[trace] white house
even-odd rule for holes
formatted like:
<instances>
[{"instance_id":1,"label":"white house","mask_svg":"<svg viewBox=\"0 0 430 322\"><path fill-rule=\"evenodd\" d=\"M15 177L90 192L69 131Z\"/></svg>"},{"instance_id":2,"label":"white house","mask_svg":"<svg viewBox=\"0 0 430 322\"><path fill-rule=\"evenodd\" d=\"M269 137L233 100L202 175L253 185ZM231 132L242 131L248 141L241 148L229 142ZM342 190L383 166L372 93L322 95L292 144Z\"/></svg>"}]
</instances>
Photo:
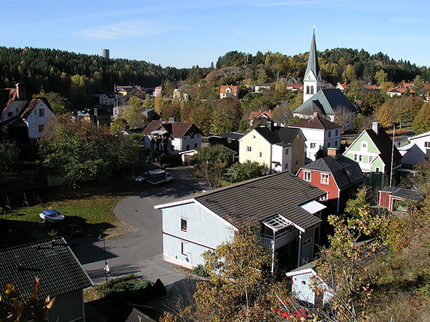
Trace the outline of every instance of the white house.
<instances>
[{"instance_id":1,"label":"white house","mask_svg":"<svg viewBox=\"0 0 430 322\"><path fill-rule=\"evenodd\" d=\"M151 122L143 131L145 148L151 150L155 150L166 153L174 154L202 147L201 146L202 133L193 123L177 122L166 122L158 120Z\"/></svg>"},{"instance_id":2,"label":"white house","mask_svg":"<svg viewBox=\"0 0 430 322\"><path fill-rule=\"evenodd\" d=\"M291 271L285 274L292 279L292 293L300 300L309 303L312 307L316 306L320 304L325 304L329 302L333 296L332 292L329 286L323 281L318 278L315 266L317 262L313 261ZM323 292L322 297L316 294L313 289L313 283L317 283L319 287Z\"/></svg>"},{"instance_id":3,"label":"white house","mask_svg":"<svg viewBox=\"0 0 430 322\"><path fill-rule=\"evenodd\" d=\"M115 102L115 97L109 97L108 95L104 94L91 94L91 97L95 98L99 102L96 104L105 106L105 105L109 106L113 106Z\"/></svg>"},{"instance_id":4,"label":"white house","mask_svg":"<svg viewBox=\"0 0 430 322\"><path fill-rule=\"evenodd\" d=\"M325 197L325 192L286 172L250 180L168 204L156 205L155 209L160 209L162 213L163 259L168 262L188 268L192 268L204 263L202 253L208 250L213 250L222 243L232 240L234 231L251 224L257 223L261 225L262 244L273 251L284 249L290 250L298 256L290 259L299 265L304 261L312 260L315 252L314 245L319 239L321 226L320 211L327 208L316 200Z\"/></svg>"},{"instance_id":5,"label":"white house","mask_svg":"<svg viewBox=\"0 0 430 322\"><path fill-rule=\"evenodd\" d=\"M430 131L408 138L409 142L408 144L397 148L403 157L402 162L403 165L415 165L419 163L423 162L426 156L430 156Z\"/></svg>"},{"instance_id":6,"label":"white house","mask_svg":"<svg viewBox=\"0 0 430 322\"><path fill-rule=\"evenodd\" d=\"M12 133L14 129L27 129L28 138L39 138L40 134L47 123L49 118L51 118L55 116L47 99L45 98L40 98L26 99L24 89L17 83L16 88L10 89L0 89L0 110L2 111L0 117L0 126L3 128L3 132Z\"/></svg>"},{"instance_id":7,"label":"white house","mask_svg":"<svg viewBox=\"0 0 430 322\"><path fill-rule=\"evenodd\" d=\"M222 85L220 89L220 99L222 99L228 97L232 97L239 98L239 91L238 86L228 85Z\"/></svg>"},{"instance_id":8,"label":"white house","mask_svg":"<svg viewBox=\"0 0 430 322\"><path fill-rule=\"evenodd\" d=\"M305 119L289 126L291 128L300 128L306 138L305 150L306 152L306 158L309 160L315 161L319 151L321 151L323 156L327 155L327 148L334 148L339 149L341 145L341 134L342 126L336 123L327 120L319 116L318 113L314 113L314 116L308 119Z\"/></svg>"}]
</instances>

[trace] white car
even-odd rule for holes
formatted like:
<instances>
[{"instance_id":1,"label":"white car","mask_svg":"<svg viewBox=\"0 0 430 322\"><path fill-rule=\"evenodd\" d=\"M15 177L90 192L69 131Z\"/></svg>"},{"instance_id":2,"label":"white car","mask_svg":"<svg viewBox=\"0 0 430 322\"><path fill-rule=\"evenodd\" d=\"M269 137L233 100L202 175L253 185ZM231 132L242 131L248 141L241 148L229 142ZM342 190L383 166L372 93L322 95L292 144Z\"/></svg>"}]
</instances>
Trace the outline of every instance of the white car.
<instances>
[{"instance_id":1,"label":"white car","mask_svg":"<svg viewBox=\"0 0 430 322\"><path fill-rule=\"evenodd\" d=\"M39 215L40 218L45 221L48 222L52 223L59 222L65 219L65 216L58 211L54 209L47 209L49 210L45 210L41 213Z\"/></svg>"}]
</instances>

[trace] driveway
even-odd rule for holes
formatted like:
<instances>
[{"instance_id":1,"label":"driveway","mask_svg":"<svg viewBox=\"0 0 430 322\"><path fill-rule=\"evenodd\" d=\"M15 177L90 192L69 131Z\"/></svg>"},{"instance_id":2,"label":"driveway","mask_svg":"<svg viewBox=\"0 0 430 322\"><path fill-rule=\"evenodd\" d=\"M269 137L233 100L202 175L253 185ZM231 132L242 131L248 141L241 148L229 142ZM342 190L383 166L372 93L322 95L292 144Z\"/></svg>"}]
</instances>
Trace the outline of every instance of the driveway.
<instances>
[{"instance_id":1,"label":"driveway","mask_svg":"<svg viewBox=\"0 0 430 322\"><path fill-rule=\"evenodd\" d=\"M68 241L71 247L87 272L96 284L105 282L104 267L104 255L108 263L112 276L119 276L132 273L154 282L159 278L166 286L178 284L177 282L187 277L185 271L162 261L162 237L161 214L159 210L154 209L155 205L172 202L191 196L201 191L205 188L202 184L191 178L192 168L188 167L180 167L167 170L172 174L174 179L170 182L151 187L138 195L130 196L122 200L114 209L115 215L122 221L135 228L134 232L112 239L106 238L105 243L106 252L103 251L103 241L90 236L86 236L78 239ZM148 186L149 183L142 183Z\"/></svg>"}]
</instances>

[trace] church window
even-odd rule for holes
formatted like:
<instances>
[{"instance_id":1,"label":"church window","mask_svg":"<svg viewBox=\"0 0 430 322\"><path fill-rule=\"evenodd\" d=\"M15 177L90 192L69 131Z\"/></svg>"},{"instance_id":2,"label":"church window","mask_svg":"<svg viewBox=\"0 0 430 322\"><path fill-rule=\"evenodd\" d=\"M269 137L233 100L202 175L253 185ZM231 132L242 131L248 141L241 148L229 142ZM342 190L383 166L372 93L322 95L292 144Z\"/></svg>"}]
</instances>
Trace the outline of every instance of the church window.
<instances>
[{"instance_id":1,"label":"church window","mask_svg":"<svg viewBox=\"0 0 430 322\"><path fill-rule=\"evenodd\" d=\"M309 94L310 93L310 89L308 85L306 88L306 94Z\"/></svg>"},{"instance_id":2,"label":"church window","mask_svg":"<svg viewBox=\"0 0 430 322\"><path fill-rule=\"evenodd\" d=\"M311 86L311 93L309 94L314 94L314 86Z\"/></svg>"}]
</instances>

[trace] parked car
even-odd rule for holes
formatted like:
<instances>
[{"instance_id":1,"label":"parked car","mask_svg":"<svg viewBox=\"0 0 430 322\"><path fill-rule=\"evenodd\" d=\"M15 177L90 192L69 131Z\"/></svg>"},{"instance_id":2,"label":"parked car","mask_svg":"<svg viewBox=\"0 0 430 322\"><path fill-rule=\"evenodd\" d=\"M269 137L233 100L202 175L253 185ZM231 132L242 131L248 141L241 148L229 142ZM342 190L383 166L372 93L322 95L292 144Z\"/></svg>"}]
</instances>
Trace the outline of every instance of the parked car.
<instances>
[{"instance_id":1,"label":"parked car","mask_svg":"<svg viewBox=\"0 0 430 322\"><path fill-rule=\"evenodd\" d=\"M173 178L170 174L170 173L164 170L160 169L156 169L156 170L147 171L147 182L149 182L154 185L164 182L167 182L172 180Z\"/></svg>"},{"instance_id":2,"label":"parked car","mask_svg":"<svg viewBox=\"0 0 430 322\"><path fill-rule=\"evenodd\" d=\"M84 232L81 226L75 223L70 223L66 225L65 225L62 231L72 237L84 235Z\"/></svg>"},{"instance_id":3,"label":"parked car","mask_svg":"<svg viewBox=\"0 0 430 322\"><path fill-rule=\"evenodd\" d=\"M43 212L39 214L39 216L42 220L47 222L52 223L60 222L65 219L65 216L58 211L54 209L47 209L49 210L44 210Z\"/></svg>"}]
</instances>

